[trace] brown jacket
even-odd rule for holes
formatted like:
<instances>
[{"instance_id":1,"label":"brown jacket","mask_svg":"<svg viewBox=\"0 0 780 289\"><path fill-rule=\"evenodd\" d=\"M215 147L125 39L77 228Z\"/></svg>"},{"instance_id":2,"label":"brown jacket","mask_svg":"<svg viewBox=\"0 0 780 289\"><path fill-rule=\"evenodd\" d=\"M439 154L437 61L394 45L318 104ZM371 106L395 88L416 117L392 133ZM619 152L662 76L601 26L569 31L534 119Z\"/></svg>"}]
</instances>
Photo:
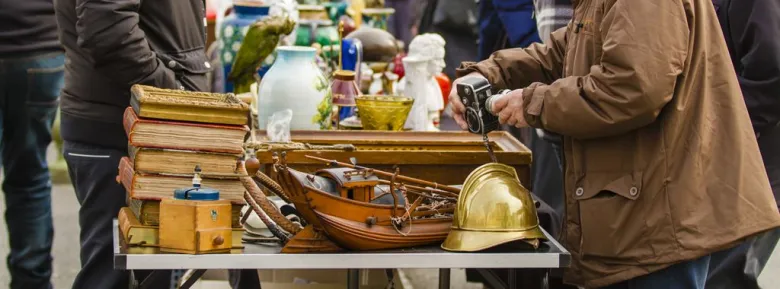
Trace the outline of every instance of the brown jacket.
<instances>
[{"instance_id":1,"label":"brown jacket","mask_svg":"<svg viewBox=\"0 0 780 289\"><path fill-rule=\"evenodd\" d=\"M678 262L697 258L734 245L743 238L780 225L780 216L775 205L750 121L711 0L634 1L630 0L574 0L574 18L567 27L555 32L550 46L534 45L526 49L510 49L497 52L489 59L477 64L467 62L459 71L460 75L478 70L498 88L524 88L525 116L530 125L564 135L566 215L563 241L575 260L566 275L567 282L588 287L600 287L657 271Z\"/></svg>"}]
</instances>

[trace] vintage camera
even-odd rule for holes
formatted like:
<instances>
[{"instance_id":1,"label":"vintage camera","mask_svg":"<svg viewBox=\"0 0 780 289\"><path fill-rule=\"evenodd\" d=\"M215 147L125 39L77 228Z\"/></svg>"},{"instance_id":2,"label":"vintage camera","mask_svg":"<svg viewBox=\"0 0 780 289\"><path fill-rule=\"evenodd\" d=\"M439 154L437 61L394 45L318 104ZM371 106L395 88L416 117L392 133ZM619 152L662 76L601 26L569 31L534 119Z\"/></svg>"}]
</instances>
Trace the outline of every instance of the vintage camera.
<instances>
[{"instance_id":1,"label":"vintage camera","mask_svg":"<svg viewBox=\"0 0 780 289\"><path fill-rule=\"evenodd\" d=\"M480 134L486 134L499 128L499 121L497 115L490 111L491 103L507 94L511 90L502 90L495 94L492 93L492 88L487 79L480 77L467 77L457 84L457 92L460 99L466 108L464 117L468 125L468 129L471 133Z\"/></svg>"}]
</instances>

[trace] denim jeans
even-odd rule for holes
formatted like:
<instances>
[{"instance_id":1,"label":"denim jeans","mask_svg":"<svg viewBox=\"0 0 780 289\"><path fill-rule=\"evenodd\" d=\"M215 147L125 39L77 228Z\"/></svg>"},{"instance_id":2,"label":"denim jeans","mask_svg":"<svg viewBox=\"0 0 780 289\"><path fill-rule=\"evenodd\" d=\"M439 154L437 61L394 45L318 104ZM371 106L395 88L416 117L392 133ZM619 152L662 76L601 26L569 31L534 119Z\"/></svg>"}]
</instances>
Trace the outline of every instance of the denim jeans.
<instances>
[{"instance_id":1,"label":"denim jeans","mask_svg":"<svg viewBox=\"0 0 780 289\"><path fill-rule=\"evenodd\" d=\"M28 289L51 288L52 260L51 252L53 237L53 230L51 208L51 184L46 157L46 150L51 141L51 130L58 105L58 98L63 85L64 57L63 53L57 53L12 59L0 59L0 149L4 174L4 180L2 184L6 206L5 216L9 234L10 253L6 259L11 278L10 289Z\"/></svg>"},{"instance_id":2,"label":"denim jeans","mask_svg":"<svg viewBox=\"0 0 780 289\"><path fill-rule=\"evenodd\" d=\"M704 289L709 270L709 265L711 257L708 255L697 259L677 264L662 270L619 283L604 287L601 289L656 289L660 288L667 289Z\"/></svg>"}]
</instances>

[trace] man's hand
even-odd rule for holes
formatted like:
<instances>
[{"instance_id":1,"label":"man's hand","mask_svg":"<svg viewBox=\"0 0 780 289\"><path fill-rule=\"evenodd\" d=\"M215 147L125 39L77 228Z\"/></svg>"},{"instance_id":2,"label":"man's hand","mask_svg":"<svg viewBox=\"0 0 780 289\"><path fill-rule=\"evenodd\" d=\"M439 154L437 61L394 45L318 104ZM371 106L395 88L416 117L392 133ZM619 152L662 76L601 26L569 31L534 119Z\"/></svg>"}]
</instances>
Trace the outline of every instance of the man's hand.
<instances>
[{"instance_id":1,"label":"man's hand","mask_svg":"<svg viewBox=\"0 0 780 289\"><path fill-rule=\"evenodd\" d=\"M452 106L454 119L459 126L464 130L468 129L468 126L464 118L466 108L462 103L457 93L457 84L465 78L472 77L478 77L485 78L480 73L476 72L471 73L453 81L451 90L449 96L449 102Z\"/></svg>"},{"instance_id":2,"label":"man's hand","mask_svg":"<svg viewBox=\"0 0 780 289\"><path fill-rule=\"evenodd\" d=\"M529 126L524 117L523 96L523 89L518 89L512 91L501 97L492 103L492 111L497 113L500 123L522 128Z\"/></svg>"}]
</instances>

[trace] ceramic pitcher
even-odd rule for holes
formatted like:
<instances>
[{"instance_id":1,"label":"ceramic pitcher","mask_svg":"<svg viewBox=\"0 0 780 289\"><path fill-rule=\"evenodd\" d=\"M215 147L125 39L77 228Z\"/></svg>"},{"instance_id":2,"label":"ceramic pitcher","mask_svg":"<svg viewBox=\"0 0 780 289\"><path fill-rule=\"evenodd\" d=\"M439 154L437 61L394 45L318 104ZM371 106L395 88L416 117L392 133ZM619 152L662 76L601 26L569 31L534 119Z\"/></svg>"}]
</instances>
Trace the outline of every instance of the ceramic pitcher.
<instances>
[{"instance_id":1,"label":"ceramic pitcher","mask_svg":"<svg viewBox=\"0 0 780 289\"><path fill-rule=\"evenodd\" d=\"M275 112L290 108L294 112L290 126L290 130L317 130L321 127L315 120L318 115L318 105L323 101L331 102L326 98L329 83L314 62L316 49L311 47L289 46L281 46L276 49L277 57L270 69L261 80L258 90L258 100L257 104L259 127L264 129L267 125L269 117Z\"/></svg>"}]
</instances>

